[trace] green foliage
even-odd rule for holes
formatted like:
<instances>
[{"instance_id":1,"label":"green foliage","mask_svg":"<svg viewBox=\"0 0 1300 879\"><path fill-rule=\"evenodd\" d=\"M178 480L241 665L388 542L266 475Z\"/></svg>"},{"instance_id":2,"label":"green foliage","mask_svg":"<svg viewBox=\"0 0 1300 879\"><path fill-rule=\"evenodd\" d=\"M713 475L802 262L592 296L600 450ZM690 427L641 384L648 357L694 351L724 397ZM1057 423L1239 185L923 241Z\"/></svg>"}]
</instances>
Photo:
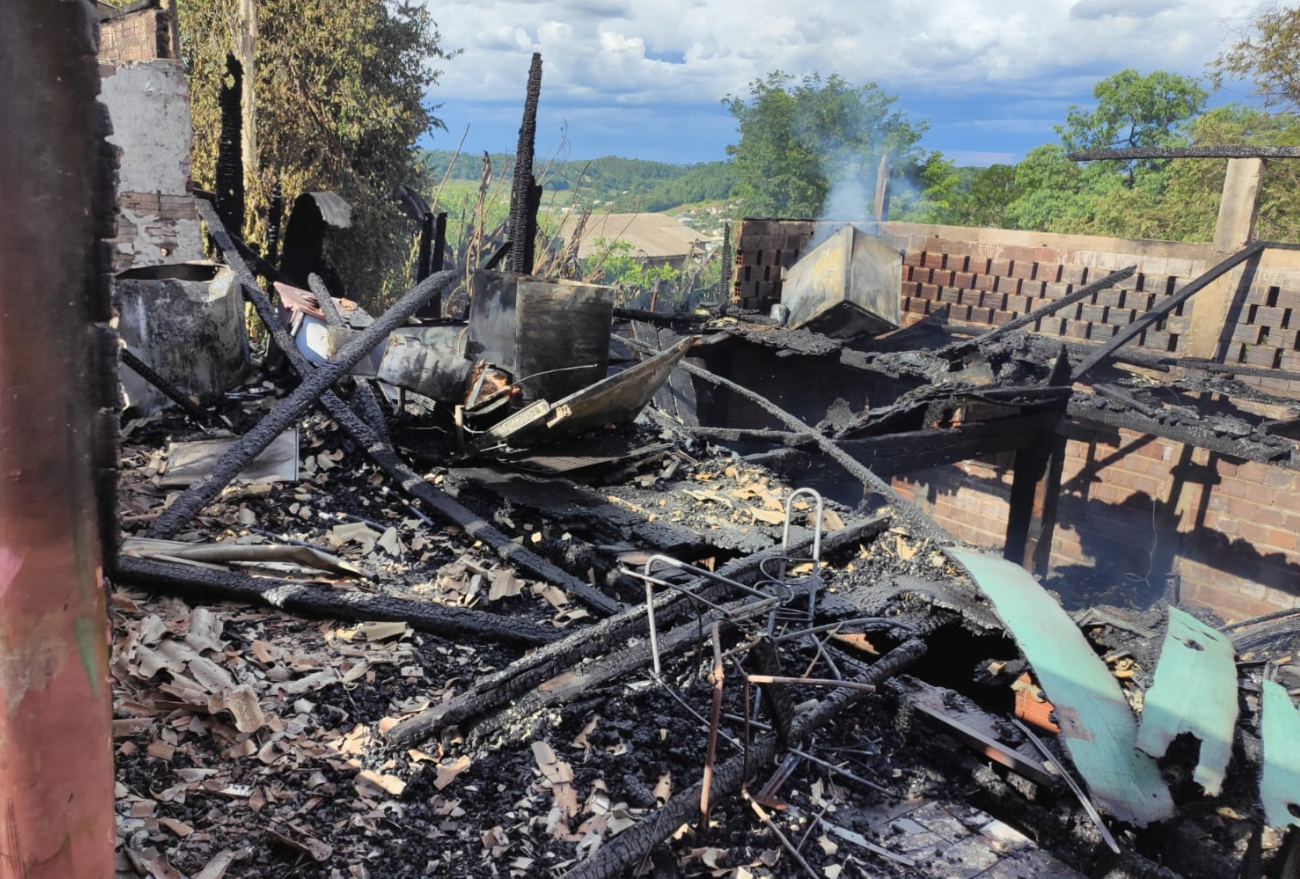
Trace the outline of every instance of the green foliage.
<instances>
[{"instance_id":1,"label":"green foliage","mask_svg":"<svg viewBox=\"0 0 1300 879\"><path fill-rule=\"evenodd\" d=\"M560 203L576 202L582 205L620 212L661 211L684 204L727 199L735 182L734 167L728 162L713 162L685 165L610 156L591 160L568 160L549 164L541 178L547 192L568 194ZM450 180L479 180L481 157L460 155L451 166ZM425 161L434 180L441 180L455 154L449 151L433 151L425 154ZM507 154L490 154L493 166L503 170L508 179L513 170L513 157Z\"/></svg>"},{"instance_id":2,"label":"green foliage","mask_svg":"<svg viewBox=\"0 0 1300 879\"><path fill-rule=\"evenodd\" d=\"M259 0L255 80L259 166L255 179L246 180L250 210L247 236L253 241L261 236L262 217L274 182L280 181L288 199L308 190L336 190L353 205L353 227L341 236L338 250L331 255L352 296L377 305L408 286L404 271L413 231L388 198L396 184L423 182L415 145L418 137L441 124L424 98L441 73L432 65L446 57L436 26L424 5L398 0ZM183 57L189 74L194 131L194 176L199 186L212 186L219 133L218 95L227 51L233 48L237 0L178 0Z\"/></svg>"},{"instance_id":3,"label":"green foliage","mask_svg":"<svg viewBox=\"0 0 1300 879\"><path fill-rule=\"evenodd\" d=\"M679 270L665 264L653 265L633 252L632 245L626 241L597 238L592 242L598 254L584 259L581 269L582 276L589 281L620 287L629 291L638 291L650 289L658 282L674 282L680 274Z\"/></svg>"},{"instance_id":4,"label":"green foliage","mask_svg":"<svg viewBox=\"0 0 1300 879\"><path fill-rule=\"evenodd\" d=\"M1092 90L1098 105L1089 112L1071 104L1065 125L1055 127L1067 151L1127 147L1148 147L1169 145L1176 139L1179 126L1199 113L1204 106L1209 94L1194 79L1165 71L1155 71L1145 77L1131 68L1101 80Z\"/></svg>"},{"instance_id":5,"label":"green foliage","mask_svg":"<svg viewBox=\"0 0 1300 879\"><path fill-rule=\"evenodd\" d=\"M941 222L957 225L977 227L1003 227L1008 223L1007 206L1021 194L1016 181L1016 166L997 164L985 168L964 167L955 169L957 179L956 190L947 209L940 218Z\"/></svg>"},{"instance_id":6,"label":"green foliage","mask_svg":"<svg viewBox=\"0 0 1300 879\"><path fill-rule=\"evenodd\" d=\"M867 216L880 156L890 153L895 169L904 179L917 180L923 159L917 147L926 125L909 123L905 115L894 107L896 99L871 83L855 87L834 73L825 80L814 74L796 82L792 75L777 70L750 83L748 97L729 96L723 101L738 122L739 143L727 147L735 163L736 183L733 194L742 200L746 213L760 216L815 217L821 214L836 182L855 183L848 204L835 203L837 211Z\"/></svg>"},{"instance_id":7,"label":"green foliage","mask_svg":"<svg viewBox=\"0 0 1300 879\"><path fill-rule=\"evenodd\" d=\"M1211 64L1211 80L1216 89L1221 87L1225 80L1237 79L1254 81L1258 95L1262 96L1268 106L1280 107L1291 113L1300 111L1300 8L1274 8L1259 15L1249 31L1239 34L1239 39Z\"/></svg>"}]
</instances>

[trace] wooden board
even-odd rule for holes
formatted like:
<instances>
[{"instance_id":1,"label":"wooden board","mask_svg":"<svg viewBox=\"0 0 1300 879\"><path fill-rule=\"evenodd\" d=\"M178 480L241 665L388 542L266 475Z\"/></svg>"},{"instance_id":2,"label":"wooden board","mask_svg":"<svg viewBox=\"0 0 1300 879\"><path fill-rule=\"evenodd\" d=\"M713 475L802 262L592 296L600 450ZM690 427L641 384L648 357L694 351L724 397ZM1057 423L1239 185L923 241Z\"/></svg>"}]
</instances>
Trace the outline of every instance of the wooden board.
<instances>
[{"instance_id":1,"label":"wooden board","mask_svg":"<svg viewBox=\"0 0 1300 879\"><path fill-rule=\"evenodd\" d=\"M1212 797L1219 793L1230 757L1238 713L1237 680L1234 649L1228 638L1186 613L1171 607L1167 632L1156 668L1153 685L1144 696L1142 717L1136 741L1137 747L1153 757L1162 757L1176 736L1185 732L1193 734L1201 743L1194 779Z\"/></svg>"},{"instance_id":2,"label":"wooden board","mask_svg":"<svg viewBox=\"0 0 1300 879\"><path fill-rule=\"evenodd\" d=\"M1114 677L1064 610L1024 569L1001 558L974 551L949 547L944 551L970 574L981 591L985 594L1031 664L1042 689L1055 706L1062 741L1100 809L1138 827L1174 816L1173 801L1153 759L1134 748L1138 724Z\"/></svg>"}]
</instances>

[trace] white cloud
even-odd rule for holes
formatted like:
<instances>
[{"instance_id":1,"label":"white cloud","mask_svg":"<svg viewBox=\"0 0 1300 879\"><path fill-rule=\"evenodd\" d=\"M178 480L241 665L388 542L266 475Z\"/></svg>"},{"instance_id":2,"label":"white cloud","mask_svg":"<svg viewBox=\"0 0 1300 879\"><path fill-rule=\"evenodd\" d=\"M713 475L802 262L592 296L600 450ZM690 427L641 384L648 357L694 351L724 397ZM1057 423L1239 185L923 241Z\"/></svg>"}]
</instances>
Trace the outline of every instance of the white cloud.
<instances>
[{"instance_id":1,"label":"white cloud","mask_svg":"<svg viewBox=\"0 0 1300 879\"><path fill-rule=\"evenodd\" d=\"M451 100L497 100L521 97L531 51L541 50L544 62L544 95L558 100L631 104L671 101L695 104L713 104L726 94L743 92L748 82L778 68L795 74L836 72L853 82L875 81L889 91L922 89L945 96L1009 91L1048 96L1077 93L1098 78L1129 66L1169 69L1197 76L1225 45L1225 26L1241 25L1257 10L1257 0L1020 0L938 0L925 4L896 0L881 0L866 14L838 0L806 0L794 6L783 0L497 0L493 2L440 5L434 9L447 48L464 48L464 54L448 62L436 95Z\"/></svg>"}]
</instances>

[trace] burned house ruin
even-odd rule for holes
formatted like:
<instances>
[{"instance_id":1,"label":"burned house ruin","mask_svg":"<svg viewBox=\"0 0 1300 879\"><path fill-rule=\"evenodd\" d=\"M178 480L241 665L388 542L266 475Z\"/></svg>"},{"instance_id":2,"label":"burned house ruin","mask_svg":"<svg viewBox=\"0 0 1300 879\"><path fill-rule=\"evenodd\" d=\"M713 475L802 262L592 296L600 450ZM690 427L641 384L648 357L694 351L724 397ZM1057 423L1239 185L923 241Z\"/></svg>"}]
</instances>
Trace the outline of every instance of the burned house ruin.
<instances>
[{"instance_id":1,"label":"burned house ruin","mask_svg":"<svg viewBox=\"0 0 1300 879\"><path fill-rule=\"evenodd\" d=\"M0 93L0 115L34 132L25 150L2 146L0 180L31 216L0 237L0 298L29 301L51 276L80 297L5 328L0 437L14 488L0 496L0 774L0 876L559 876L1294 877L1300 869L1300 636L1298 443L1300 247L1254 240L1262 155L1232 153L1214 242L1192 244L902 224L753 218L737 225L718 306L688 311L629 306L610 288L544 273L531 156L543 63L532 59L507 237L472 260L449 254L437 210L413 190L398 194L420 240L415 286L377 315L342 294L321 242L351 232L348 203L334 192L284 193L272 247L250 247L213 199L188 187L188 138L168 4L146 0L100 16L99 72L82 5L23 2L0 10L0 57L24 38L77 48L58 56L66 88L40 80L52 117L15 92ZM147 100L166 124L149 131L118 123ZM98 210L39 193L71 186ZM90 119L91 142L58 122ZM104 160L119 155L116 190Z\"/></svg>"}]
</instances>

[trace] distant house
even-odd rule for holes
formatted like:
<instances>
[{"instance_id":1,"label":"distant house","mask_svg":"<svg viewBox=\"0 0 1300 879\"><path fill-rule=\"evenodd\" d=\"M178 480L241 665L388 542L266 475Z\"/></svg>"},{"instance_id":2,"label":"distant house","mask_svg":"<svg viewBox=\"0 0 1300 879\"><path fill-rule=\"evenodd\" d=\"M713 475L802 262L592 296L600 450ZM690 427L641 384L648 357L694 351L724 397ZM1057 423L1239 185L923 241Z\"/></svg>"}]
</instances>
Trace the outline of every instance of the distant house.
<instances>
[{"instance_id":1,"label":"distant house","mask_svg":"<svg viewBox=\"0 0 1300 879\"><path fill-rule=\"evenodd\" d=\"M683 268L692 249L699 251L705 242L712 241L710 237L665 214L655 213L621 214L605 214L593 213L586 221L578 247L578 258L598 257L602 251L602 244L618 240L626 242L631 246L633 255L644 259L651 265L668 265L678 269ZM570 239L579 222L579 216L571 214L564 219L559 235L566 244Z\"/></svg>"}]
</instances>

